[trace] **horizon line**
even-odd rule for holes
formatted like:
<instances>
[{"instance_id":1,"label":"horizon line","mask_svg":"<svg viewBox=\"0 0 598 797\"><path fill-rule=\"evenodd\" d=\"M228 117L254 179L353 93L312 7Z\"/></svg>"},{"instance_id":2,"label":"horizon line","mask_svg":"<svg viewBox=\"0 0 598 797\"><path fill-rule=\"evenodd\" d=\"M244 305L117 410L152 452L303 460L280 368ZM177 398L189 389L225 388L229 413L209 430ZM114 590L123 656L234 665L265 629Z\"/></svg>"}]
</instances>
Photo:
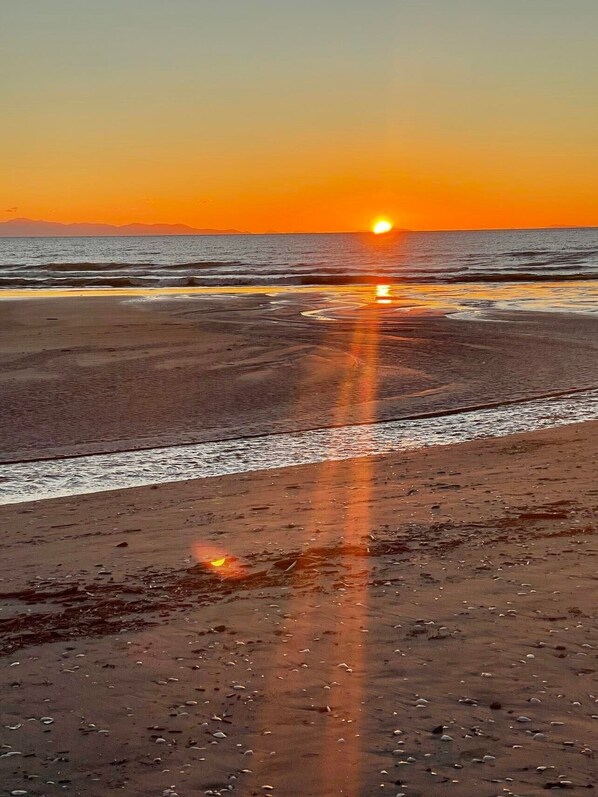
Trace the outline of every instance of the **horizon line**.
<instances>
[{"instance_id":1,"label":"horizon line","mask_svg":"<svg viewBox=\"0 0 598 797\"><path fill-rule=\"evenodd\" d=\"M116 231L129 227L156 228L188 228L189 232L174 232L156 233L155 237L197 237L214 235L221 236L260 235L332 235L355 234L373 234L371 229L327 230L266 230L262 231L240 230L232 228L202 228L193 226L184 222L128 222L121 224L96 221L66 222L24 217L0 219L0 238L57 237L114 237L107 233L92 233L66 236L56 235L2 235L2 225L17 222L25 222L33 224L49 224L63 227L88 226L113 227ZM480 232L494 232L579 229L598 229L598 224L554 224L550 225L523 227L472 227L424 228L418 229L395 227L384 236L402 233ZM132 233L121 237L141 237Z\"/></svg>"}]
</instances>

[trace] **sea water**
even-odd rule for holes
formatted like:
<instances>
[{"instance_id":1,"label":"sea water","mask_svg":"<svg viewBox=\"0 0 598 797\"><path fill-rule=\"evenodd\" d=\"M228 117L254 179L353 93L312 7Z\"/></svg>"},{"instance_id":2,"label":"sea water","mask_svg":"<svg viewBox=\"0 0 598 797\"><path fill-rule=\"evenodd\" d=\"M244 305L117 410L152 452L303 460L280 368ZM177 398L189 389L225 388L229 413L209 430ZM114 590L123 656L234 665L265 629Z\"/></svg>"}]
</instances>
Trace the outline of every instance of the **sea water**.
<instances>
[{"instance_id":1,"label":"sea water","mask_svg":"<svg viewBox=\"0 0 598 797\"><path fill-rule=\"evenodd\" d=\"M132 451L2 465L0 469L0 505L84 494L156 484L323 462L394 453L432 446L447 445L488 437L496 437L562 426L598 418L598 389L557 398L541 399L436 417L391 421L196 444L163 447L140 451Z\"/></svg>"},{"instance_id":2,"label":"sea water","mask_svg":"<svg viewBox=\"0 0 598 797\"><path fill-rule=\"evenodd\" d=\"M366 233L307 234L36 238L0 238L0 288L73 287L183 287L210 285L320 285L389 282L404 284L442 284L527 282L592 280L598 278L598 228L459 232L400 232L379 236Z\"/></svg>"}]
</instances>

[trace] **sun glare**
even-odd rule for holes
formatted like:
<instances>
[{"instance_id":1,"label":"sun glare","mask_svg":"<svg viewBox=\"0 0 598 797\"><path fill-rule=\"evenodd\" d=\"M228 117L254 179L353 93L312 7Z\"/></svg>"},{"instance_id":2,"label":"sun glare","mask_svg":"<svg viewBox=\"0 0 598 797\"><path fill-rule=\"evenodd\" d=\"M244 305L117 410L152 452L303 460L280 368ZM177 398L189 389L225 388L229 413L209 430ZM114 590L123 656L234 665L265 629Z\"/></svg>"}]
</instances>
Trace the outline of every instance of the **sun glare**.
<instances>
[{"instance_id":1,"label":"sun glare","mask_svg":"<svg viewBox=\"0 0 598 797\"><path fill-rule=\"evenodd\" d=\"M222 557L211 561L210 563L213 567L217 568L221 567L225 564L226 560L226 557Z\"/></svg>"},{"instance_id":2,"label":"sun glare","mask_svg":"<svg viewBox=\"0 0 598 797\"><path fill-rule=\"evenodd\" d=\"M373 223L372 232L377 235L386 233L390 232L393 228L392 224L389 220L385 219L380 219Z\"/></svg>"},{"instance_id":3,"label":"sun glare","mask_svg":"<svg viewBox=\"0 0 598 797\"><path fill-rule=\"evenodd\" d=\"M392 301L391 296L391 286L384 284L378 284L375 289L376 302L379 304L391 304Z\"/></svg>"}]
</instances>

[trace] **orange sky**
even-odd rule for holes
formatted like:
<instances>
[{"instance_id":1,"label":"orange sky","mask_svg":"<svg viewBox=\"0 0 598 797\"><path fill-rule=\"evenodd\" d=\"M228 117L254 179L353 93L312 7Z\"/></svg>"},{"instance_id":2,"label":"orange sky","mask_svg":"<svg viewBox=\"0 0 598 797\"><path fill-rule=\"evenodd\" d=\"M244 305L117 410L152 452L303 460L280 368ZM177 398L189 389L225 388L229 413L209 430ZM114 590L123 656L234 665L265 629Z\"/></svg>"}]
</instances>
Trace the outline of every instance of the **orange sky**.
<instances>
[{"instance_id":1,"label":"orange sky","mask_svg":"<svg viewBox=\"0 0 598 797\"><path fill-rule=\"evenodd\" d=\"M256 231L347 230L367 228L375 216L387 215L400 227L420 229L598 225L598 4L593 0L369 0L251 1L163 0L24 0L4 6L0 45L5 115L0 130L0 220L23 216L59 221L165 222Z\"/></svg>"}]
</instances>

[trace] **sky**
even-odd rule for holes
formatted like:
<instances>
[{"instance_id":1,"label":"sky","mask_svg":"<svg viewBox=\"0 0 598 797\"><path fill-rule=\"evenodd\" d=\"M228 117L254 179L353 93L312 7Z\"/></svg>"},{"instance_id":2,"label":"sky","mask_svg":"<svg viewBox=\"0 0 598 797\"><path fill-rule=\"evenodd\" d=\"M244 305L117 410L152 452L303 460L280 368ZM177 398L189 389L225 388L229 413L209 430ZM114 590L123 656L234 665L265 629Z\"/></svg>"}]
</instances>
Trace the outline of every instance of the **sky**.
<instances>
[{"instance_id":1,"label":"sky","mask_svg":"<svg viewBox=\"0 0 598 797\"><path fill-rule=\"evenodd\" d=\"M388 216L397 226L412 229L454 229L598 225L598 0L0 0L0 220L23 217L62 221L173 223L254 231L342 231L368 228L375 217Z\"/></svg>"}]
</instances>

